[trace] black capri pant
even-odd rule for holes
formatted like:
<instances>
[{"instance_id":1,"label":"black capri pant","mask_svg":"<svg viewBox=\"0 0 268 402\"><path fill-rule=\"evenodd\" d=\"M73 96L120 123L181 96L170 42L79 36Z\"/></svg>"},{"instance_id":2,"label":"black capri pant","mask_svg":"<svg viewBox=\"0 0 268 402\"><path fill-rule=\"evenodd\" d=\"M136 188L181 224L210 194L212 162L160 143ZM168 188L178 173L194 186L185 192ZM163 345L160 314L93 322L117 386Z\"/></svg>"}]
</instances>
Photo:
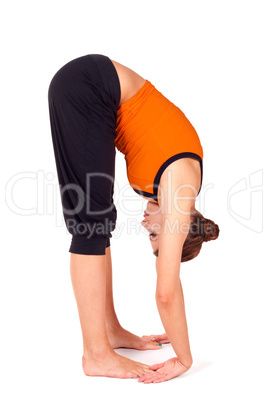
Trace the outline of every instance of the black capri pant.
<instances>
[{"instance_id":1,"label":"black capri pant","mask_svg":"<svg viewBox=\"0 0 268 402\"><path fill-rule=\"evenodd\" d=\"M50 83L48 91L49 115L53 146L64 218L68 231L72 234L72 238L69 252L78 254L95 255L105 255L105 248L110 246L111 233L116 227L117 211L113 201L115 170L115 146L117 111L121 96L120 84L116 69L108 57L100 54L89 54L70 61L57 71Z\"/></svg>"}]
</instances>

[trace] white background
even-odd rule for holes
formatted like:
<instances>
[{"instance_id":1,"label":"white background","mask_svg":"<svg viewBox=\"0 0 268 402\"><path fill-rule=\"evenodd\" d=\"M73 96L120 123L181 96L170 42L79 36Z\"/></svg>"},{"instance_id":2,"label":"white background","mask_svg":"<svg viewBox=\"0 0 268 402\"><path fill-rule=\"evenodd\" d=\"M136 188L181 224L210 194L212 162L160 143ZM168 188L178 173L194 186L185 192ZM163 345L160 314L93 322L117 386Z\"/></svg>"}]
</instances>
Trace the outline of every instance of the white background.
<instances>
[{"instance_id":1,"label":"white background","mask_svg":"<svg viewBox=\"0 0 268 402\"><path fill-rule=\"evenodd\" d=\"M37 1L7 2L1 14L1 133L2 137L1 158L2 215L1 236L1 392L3 401L83 401L94 400L130 401L145 400L160 401L174 398L181 401L235 401L245 399L267 401L267 260L267 223L263 210L266 200L264 185L267 173L267 14L265 1L214 1L80 1ZM190 341L194 364L186 374L164 383L146 385L130 380L84 376L81 365L82 347L81 331L69 273L69 248L71 236L63 224L49 122L47 91L51 78L60 67L70 60L89 53L101 53L125 65L153 83L164 95L181 108L198 132L204 151L204 170L203 185L195 207L219 225L221 232L217 241L205 243L199 256L190 262L182 264L181 275L185 299ZM154 300L156 274L155 265L147 234L140 226L146 202L131 189L127 181L124 156L117 151L115 200L117 205L119 237L114 230L111 245L113 261L115 306L121 325L139 335L164 332ZM118 353L149 364L161 362L175 355L170 345L165 345L162 350L145 352L119 349ZM120 204L122 187L126 189L128 213Z\"/></svg>"}]
</instances>

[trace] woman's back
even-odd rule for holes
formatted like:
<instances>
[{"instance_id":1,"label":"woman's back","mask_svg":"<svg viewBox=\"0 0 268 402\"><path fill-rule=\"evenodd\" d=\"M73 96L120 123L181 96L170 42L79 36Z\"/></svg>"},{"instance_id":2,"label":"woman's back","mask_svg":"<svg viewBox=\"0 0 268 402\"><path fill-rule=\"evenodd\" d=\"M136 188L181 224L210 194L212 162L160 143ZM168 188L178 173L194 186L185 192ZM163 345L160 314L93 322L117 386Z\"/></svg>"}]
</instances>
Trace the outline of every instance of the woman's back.
<instances>
[{"instance_id":1,"label":"woman's back","mask_svg":"<svg viewBox=\"0 0 268 402\"><path fill-rule=\"evenodd\" d=\"M146 199L157 202L158 198L158 187L164 180L163 173L167 167L176 174L183 174L187 184L192 184L187 182L187 169L194 169L201 185L196 189L199 193L202 184L203 168L203 150L197 133L192 125L182 111L165 97L162 93L158 91L152 83L140 76L132 70L116 62L111 60L116 70L121 89L121 97L117 112L117 135L115 141L116 148L125 155L128 179L134 191Z\"/></svg>"}]
</instances>

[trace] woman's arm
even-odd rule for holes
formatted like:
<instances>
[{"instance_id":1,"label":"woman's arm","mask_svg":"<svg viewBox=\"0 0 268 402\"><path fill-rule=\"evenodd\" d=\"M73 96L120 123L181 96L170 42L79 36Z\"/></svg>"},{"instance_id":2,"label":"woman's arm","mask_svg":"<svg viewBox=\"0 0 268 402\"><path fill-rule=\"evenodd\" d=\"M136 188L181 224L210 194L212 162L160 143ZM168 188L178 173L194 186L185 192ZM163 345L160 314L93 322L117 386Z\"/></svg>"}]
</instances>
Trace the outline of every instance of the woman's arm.
<instances>
[{"instance_id":1,"label":"woman's arm","mask_svg":"<svg viewBox=\"0 0 268 402\"><path fill-rule=\"evenodd\" d=\"M163 233L162 238L160 234L159 249L159 255L156 261L157 276L156 297L156 301L158 309L164 328L174 350L181 364L188 369L192 364L192 357L190 349L183 293L180 277L180 263L183 244L187 236L188 230L187 233ZM184 224L187 224L189 218L182 218ZM169 223L174 222L173 218L169 217L168 220Z\"/></svg>"},{"instance_id":2,"label":"woman's arm","mask_svg":"<svg viewBox=\"0 0 268 402\"><path fill-rule=\"evenodd\" d=\"M170 343L169 339L166 333L166 332L160 335L154 335L156 334L148 335L143 335L142 338L149 340L154 341L158 343L165 344ZM184 303L184 299L183 297L183 301ZM181 286L181 281L180 284Z\"/></svg>"},{"instance_id":3,"label":"woman's arm","mask_svg":"<svg viewBox=\"0 0 268 402\"><path fill-rule=\"evenodd\" d=\"M164 381L179 375L189 369L193 362L190 348L183 293L180 277L180 269L183 245L190 229L191 219L190 213L194 206L195 199L197 191L197 179L195 173L188 168L187 171L179 175L173 174L168 183L169 189L165 183L161 191L161 196L159 199L159 204L163 214L163 222L159 239L159 251L156 260L157 279L156 294L156 301L161 320L167 335L175 352L177 357L169 360L159 365L151 366L152 369L157 369L155 374L147 375L138 381L148 382L157 382ZM165 180L164 183L169 181Z\"/></svg>"},{"instance_id":4,"label":"woman's arm","mask_svg":"<svg viewBox=\"0 0 268 402\"><path fill-rule=\"evenodd\" d=\"M156 300L159 314L167 335L174 350L180 362L185 368L189 369L192 365L193 361L190 348L185 310L183 299L183 294L181 284L176 287L174 286L173 290L170 294L163 297L163 298L156 296Z\"/></svg>"},{"instance_id":5,"label":"woman's arm","mask_svg":"<svg viewBox=\"0 0 268 402\"><path fill-rule=\"evenodd\" d=\"M156 297L156 301L160 317L168 338L175 352L177 357L170 359L163 363L150 366L151 370L155 370L155 374L147 374L139 379L139 382L149 383L154 382L163 382L178 376L191 368L193 361L190 348L183 293L179 275L180 271L181 252L185 237L185 235L174 235L164 234L165 241L159 243L159 255L156 261L157 276ZM172 240L169 244L169 250L173 250L172 254L166 254L167 248L163 246L168 239ZM165 264L164 256L168 262ZM162 249L162 258L159 258L161 254Z\"/></svg>"}]
</instances>

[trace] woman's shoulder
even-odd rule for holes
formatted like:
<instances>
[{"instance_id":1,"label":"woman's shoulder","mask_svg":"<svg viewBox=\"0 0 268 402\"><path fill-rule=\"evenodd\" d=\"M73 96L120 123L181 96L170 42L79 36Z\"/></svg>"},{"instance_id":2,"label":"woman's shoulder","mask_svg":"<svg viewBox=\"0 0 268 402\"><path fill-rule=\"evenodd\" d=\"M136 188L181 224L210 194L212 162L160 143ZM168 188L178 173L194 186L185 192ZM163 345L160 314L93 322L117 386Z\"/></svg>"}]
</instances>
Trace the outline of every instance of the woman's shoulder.
<instances>
[{"instance_id":1,"label":"woman's shoulder","mask_svg":"<svg viewBox=\"0 0 268 402\"><path fill-rule=\"evenodd\" d=\"M192 158L188 157L179 159L173 162L166 168L161 176L158 191L158 200L161 196L166 198L168 194L174 198L174 194L178 197L189 196L193 196L193 204L195 201L195 197L197 196L201 183L201 177L200 164L199 160Z\"/></svg>"}]
</instances>

